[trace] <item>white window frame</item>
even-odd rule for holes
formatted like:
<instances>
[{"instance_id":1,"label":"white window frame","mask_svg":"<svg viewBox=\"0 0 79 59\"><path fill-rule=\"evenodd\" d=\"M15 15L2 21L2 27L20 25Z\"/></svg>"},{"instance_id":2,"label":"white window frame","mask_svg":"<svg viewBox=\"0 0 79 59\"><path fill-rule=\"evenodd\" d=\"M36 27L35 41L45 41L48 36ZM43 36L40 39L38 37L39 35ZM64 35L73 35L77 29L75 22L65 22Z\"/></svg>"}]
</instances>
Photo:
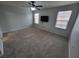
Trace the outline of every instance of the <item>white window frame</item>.
<instances>
[{"instance_id":1,"label":"white window frame","mask_svg":"<svg viewBox=\"0 0 79 59\"><path fill-rule=\"evenodd\" d=\"M63 29L67 29L68 23L70 19L72 12L72 10L69 10L65 11L60 11L58 12L56 22L55 27L58 28Z\"/></svg>"},{"instance_id":2,"label":"white window frame","mask_svg":"<svg viewBox=\"0 0 79 59\"><path fill-rule=\"evenodd\" d=\"M35 24L39 24L39 13L35 13L34 16L34 22Z\"/></svg>"}]
</instances>

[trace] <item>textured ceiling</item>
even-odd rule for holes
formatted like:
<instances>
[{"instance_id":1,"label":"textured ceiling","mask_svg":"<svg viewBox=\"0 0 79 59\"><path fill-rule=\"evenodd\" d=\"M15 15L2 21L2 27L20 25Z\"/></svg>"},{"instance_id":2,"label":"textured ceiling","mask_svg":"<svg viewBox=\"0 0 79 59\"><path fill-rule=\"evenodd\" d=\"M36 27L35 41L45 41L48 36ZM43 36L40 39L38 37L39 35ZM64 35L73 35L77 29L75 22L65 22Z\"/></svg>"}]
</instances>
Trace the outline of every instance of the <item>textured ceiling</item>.
<instances>
[{"instance_id":1,"label":"textured ceiling","mask_svg":"<svg viewBox=\"0 0 79 59\"><path fill-rule=\"evenodd\" d=\"M36 1L35 5L36 4L37 5L41 5L45 6L41 8L41 9L54 7L66 5L72 4L79 3L79 1ZM28 7L30 6L26 3L31 1L3 1L5 2L1 1L0 0L0 4L11 6L22 7Z\"/></svg>"}]
</instances>

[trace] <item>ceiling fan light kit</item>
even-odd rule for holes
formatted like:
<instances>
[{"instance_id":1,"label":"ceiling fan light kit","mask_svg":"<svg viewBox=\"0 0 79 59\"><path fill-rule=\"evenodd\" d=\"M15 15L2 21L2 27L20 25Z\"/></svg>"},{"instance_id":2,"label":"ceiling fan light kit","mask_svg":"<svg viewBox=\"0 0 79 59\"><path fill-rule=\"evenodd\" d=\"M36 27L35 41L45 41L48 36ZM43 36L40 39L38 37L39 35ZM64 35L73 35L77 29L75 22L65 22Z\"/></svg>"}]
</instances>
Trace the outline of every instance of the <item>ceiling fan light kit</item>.
<instances>
[{"instance_id":1,"label":"ceiling fan light kit","mask_svg":"<svg viewBox=\"0 0 79 59\"><path fill-rule=\"evenodd\" d=\"M32 12L33 11L37 10L35 7L31 7Z\"/></svg>"}]
</instances>

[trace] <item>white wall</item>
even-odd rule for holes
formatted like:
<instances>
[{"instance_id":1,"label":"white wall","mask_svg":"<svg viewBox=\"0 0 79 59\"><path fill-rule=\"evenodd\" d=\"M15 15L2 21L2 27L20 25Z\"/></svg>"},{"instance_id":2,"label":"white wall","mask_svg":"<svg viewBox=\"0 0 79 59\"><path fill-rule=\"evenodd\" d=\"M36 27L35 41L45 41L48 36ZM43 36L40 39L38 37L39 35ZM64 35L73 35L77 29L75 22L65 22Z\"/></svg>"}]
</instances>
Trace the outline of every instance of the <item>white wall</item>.
<instances>
[{"instance_id":1,"label":"white wall","mask_svg":"<svg viewBox=\"0 0 79 59\"><path fill-rule=\"evenodd\" d=\"M79 58L79 13L75 24L73 28L69 42L69 57L75 58Z\"/></svg>"},{"instance_id":2,"label":"white wall","mask_svg":"<svg viewBox=\"0 0 79 59\"><path fill-rule=\"evenodd\" d=\"M30 9L31 8L18 7L10 6L4 5L0 5L0 22L1 28L3 33L11 31L13 31L21 29L28 27L32 25L32 13Z\"/></svg>"},{"instance_id":3,"label":"white wall","mask_svg":"<svg viewBox=\"0 0 79 59\"><path fill-rule=\"evenodd\" d=\"M54 33L67 37L69 36L73 26L75 22L76 18L78 14L78 9L79 5L77 4L73 4L75 5L70 5L66 6L56 7L48 9L45 9L40 11L36 11L36 13L39 12L40 16L46 16L44 15L49 16L49 22L47 23L41 23L41 22L40 20L39 25L34 24L36 25L35 26L41 29L43 29L51 32ZM60 29L55 27L56 19L58 11L65 11L66 10L72 10L72 14L70 20L68 24L68 26L66 30Z\"/></svg>"}]
</instances>

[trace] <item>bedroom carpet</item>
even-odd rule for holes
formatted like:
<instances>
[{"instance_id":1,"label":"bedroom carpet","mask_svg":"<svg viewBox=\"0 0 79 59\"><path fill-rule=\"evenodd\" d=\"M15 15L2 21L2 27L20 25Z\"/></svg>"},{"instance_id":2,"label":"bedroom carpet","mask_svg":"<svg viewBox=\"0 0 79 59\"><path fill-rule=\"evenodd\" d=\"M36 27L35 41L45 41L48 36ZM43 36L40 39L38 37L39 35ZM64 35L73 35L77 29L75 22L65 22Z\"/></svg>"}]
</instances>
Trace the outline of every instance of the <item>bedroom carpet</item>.
<instances>
[{"instance_id":1,"label":"bedroom carpet","mask_svg":"<svg viewBox=\"0 0 79 59\"><path fill-rule=\"evenodd\" d=\"M63 58L68 57L68 39L62 36L55 34L42 30L41 30L37 28L30 27L28 28L27 28L11 32L7 33L4 34L4 39L3 37L4 45L4 55L1 57L6 58Z\"/></svg>"}]
</instances>

